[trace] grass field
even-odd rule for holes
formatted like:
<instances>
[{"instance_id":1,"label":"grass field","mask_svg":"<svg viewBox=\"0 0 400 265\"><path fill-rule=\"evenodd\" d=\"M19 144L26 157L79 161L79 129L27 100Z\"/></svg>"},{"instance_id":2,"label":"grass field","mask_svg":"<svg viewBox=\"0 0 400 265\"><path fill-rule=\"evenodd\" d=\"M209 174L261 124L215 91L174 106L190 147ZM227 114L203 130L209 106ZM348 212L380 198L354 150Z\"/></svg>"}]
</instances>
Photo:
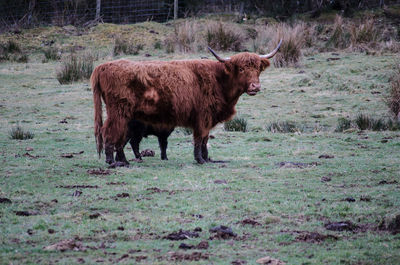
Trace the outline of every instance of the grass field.
<instances>
[{"instance_id":1,"label":"grass field","mask_svg":"<svg viewBox=\"0 0 400 265\"><path fill-rule=\"evenodd\" d=\"M0 199L0 264L74 264L78 263L165 264L178 263L217 264L254 264L260 258L269 256L290 264L400 264L400 235L384 227L396 226L395 216L400 214L400 135L398 131L360 131L353 129L340 133L335 132L338 118L345 117L353 119L361 112L376 118L388 116L385 100L393 67L400 59L394 54L375 56L342 52L338 54L322 53L305 57L300 68L269 68L261 75L262 91L254 97L243 95L237 106L238 116L248 120L248 132L226 132L220 124L213 131L209 149L212 159L229 161L228 163L199 165L194 162L191 136L178 127L169 139L168 161L160 161L157 139L152 136L142 141L141 149L153 149L156 157L145 157L143 163L132 162L129 168L107 169L104 155L98 160L93 133L93 111L92 94L87 81L61 86L55 77L59 62L41 63L41 55L35 54L27 64L0 62ZM268 124L280 121L296 122L299 133L272 133L267 131ZM127 57L134 60L199 58L210 54L179 54L148 58L143 55ZM33 133L35 138L27 140L10 140L10 131L17 125ZM199 235L178 242L167 239L168 235L181 229L193 231L196 227ZM208 230L218 225L228 225L237 236L217 236ZM329 223L342 222L344 231L329 230ZM196 246L202 241L203 248L179 249L181 243ZM129 160L133 158L132 150L125 148ZM96 64L108 59L100 58Z\"/></svg>"}]
</instances>

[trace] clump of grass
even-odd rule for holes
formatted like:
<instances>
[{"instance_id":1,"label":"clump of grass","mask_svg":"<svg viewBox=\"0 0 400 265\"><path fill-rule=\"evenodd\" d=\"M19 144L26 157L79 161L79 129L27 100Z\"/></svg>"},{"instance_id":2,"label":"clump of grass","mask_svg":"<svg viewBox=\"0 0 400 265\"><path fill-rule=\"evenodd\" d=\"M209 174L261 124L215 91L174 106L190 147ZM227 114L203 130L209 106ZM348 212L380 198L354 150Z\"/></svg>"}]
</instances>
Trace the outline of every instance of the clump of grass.
<instances>
[{"instance_id":1,"label":"clump of grass","mask_svg":"<svg viewBox=\"0 0 400 265\"><path fill-rule=\"evenodd\" d=\"M367 45L371 46L369 45L375 44L378 38L378 32L375 26L374 25L374 19L370 18L361 23L357 26L354 24L351 25L350 30L350 36L351 46L355 49L359 49L360 46Z\"/></svg>"},{"instance_id":2,"label":"clump of grass","mask_svg":"<svg viewBox=\"0 0 400 265\"><path fill-rule=\"evenodd\" d=\"M34 134L31 132L24 129L19 125L16 125L18 126L12 128L9 133L10 137L10 139L21 140L32 139L34 138Z\"/></svg>"},{"instance_id":3,"label":"clump of grass","mask_svg":"<svg viewBox=\"0 0 400 265\"><path fill-rule=\"evenodd\" d=\"M212 22L207 25L206 34L206 41L208 45L214 49L221 50L240 51L243 47L245 40L245 35L240 27L234 24L229 23L217 22Z\"/></svg>"},{"instance_id":4,"label":"clump of grass","mask_svg":"<svg viewBox=\"0 0 400 265\"><path fill-rule=\"evenodd\" d=\"M343 19L340 15L336 15L335 21L333 27L333 32L326 44L327 47L332 47L342 49L348 47L350 39L350 35L346 29L346 25Z\"/></svg>"},{"instance_id":5,"label":"clump of grass","mask_svg":"<svg viewBox=\"0 0 400 265\"><path fill-rule=\"evenodd\" d=\"M6 53L19 53L21 52L21 48L19 44L16 41L12 40L8 40L6 44L3 46Z\"/></svg>"},{"instance_id":6,"label":"clump of grass","mask_svg":"<svg viewBox=\"0 0 400 265\"><path fill-rule=\"evenodd\" d=\"M114 43L113 50L113 54L114 56L122 54L131 55L138 55L140 51L144 48L144 44L140 43L135 42L137 41L123 39L122 37L116 37Z\"/></svg>"},{"instance_id":7,"label":"clump of grass","mask_svg":"<svg viewBox=\"0 0 400 265\"><path fill-rule=\"evenodd\" d=\"M252 41L252 47L254 52L260 54L264 54L268 53L268 50L269 44L272 40L275 34L273 27L267 26L268 27L262 26L264 27L257 27L254 31L252 28L248 31L248 35Z\"/></svg>"},{"instance_id":8,"label":"clump of grass","mask_svg":"<svg viewBox=\"0 0 400 265\"><path fill-rule=\"evenodd\" d=\"M294 122L290 121L283 121L279 122L273 122L271 123L266 127L267 131L274 133L288 133L301 132L301 130L298 125Z\"/></svg>"},{"instance_id":9,"label":"clump of grass","mask_svg":"<svg viewBox=\"0 0 400 265\"><path fill-rule=\"evenodd\" d=\"M224 123L224 129L227 131L237 131L246 132L247 130L247 120L244 118L238 117L236 117L231 120Z\"/></svg>"},{"instance_id":10,"label":"clump of grass","mask_svg":"<svg viewBox=\"0 0 400 265\"><path fill-rule=\"evenodd\" d=\"M360 130L366 130L372 128L372 124L373 122L369 116L365 114L361 113L360 115L359 113L355 119L355 123Z\"/></svg>"},{"instance_id":11,"label":"clump of grass","mask_svg":"<svg viewBox=\"0 0 400 265\"><path fill-rule=\"evenodd\" d=\"M51 47L49 48L43 50L43 51L45 58L42 62L55 61L59 60L61 58L61 54L57 48Z\"/></svg>"},{"instance_id":12,"label":"clump of grass","mask_svg":"<svg viewBox=\"0 0 400 265\"><path fill-rule=\"evenodd\" d=\"M335 130L335 132L342 132L351 128L351 120L346 118L341 117L343 118L338 118L338 122L337 126Z\"/></svg>"},{"instance_id":13,"label":"clump of grass","mask_svg":"<svg viewBox=\"0 0 400 265\"><path fill-rule=\"evenodd\" d=\"M190 52L194 52L198 50L202 49L203 44L202 33L201 35L202 28L201 24L196 20L188 20L182 23L177 23L174 28L174 32L167 36L164 42L165 49L167 53L172 53L177 50L185 53Z\"/></svg>"},{"instance_id":14,"label":"clump of grass","mask_svg":"<svg viewBox=\"0 0 400 265\"><path fill-rule=\"evenodd\" d=\"M284 23L280 23L277 28L277 33L272 43L274 44L275 48L279 40L282 39L282 43L279 52L275 55L274 59L274 63L275 67L281 67L298 66L299 63L302 57L301 49L304 45L304 24L298 24L293 27Z\"/></svg>"},{"instance_id":15,"label":"clump of grass","mask_svg":"<svg viewBox=\"0 0 400 265\"><path fill-rule=\"evenodd\" d=\"M80 80L89 79L93 71L93 67L94 57L89 54L79 57L75 54L71 54L67 59L62 62L61 69L57 73L57 80L62 84L68 84Z\"/></svg>"},{"instance_id":16,"label":"clump of grass","mask_svg":"<svg viewBox=\"0 0 400 265\"><path fill-rule=\"evenodd\" d=\"M154 49L161 49L162 48L162 44L160 40L156 40L153 45Z\"/></svg>"},{"instance_id":17,"label":"clump of grass","mask_svg":"<svg viewBox=\"0 0 400 265\"><path fill-rule=\"evenodd\" d=\"M400 121L400 65L398 65L392 78L391 78L389 95L386 99L386 101L390 110L390 111L395 118L399 121Z\"/></svg>"}]
</instances>

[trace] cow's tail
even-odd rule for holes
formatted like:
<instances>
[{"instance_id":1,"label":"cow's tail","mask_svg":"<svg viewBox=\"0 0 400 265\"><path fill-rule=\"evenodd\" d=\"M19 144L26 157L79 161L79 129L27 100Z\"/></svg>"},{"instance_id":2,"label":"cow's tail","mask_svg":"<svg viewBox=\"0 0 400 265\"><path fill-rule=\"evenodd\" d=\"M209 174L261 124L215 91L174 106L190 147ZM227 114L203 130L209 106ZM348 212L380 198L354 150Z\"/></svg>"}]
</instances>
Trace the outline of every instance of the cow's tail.
<instances>
[{"instance_id":1,"label":"cow's tail","mask_svg":"<svg viewBox=\"0 0 400 265\"><path fill-rule=\"evenodd\" d=\"M103 138L101 130L103 125L102 114L102 102L101 97L102 93L99 80L99 70L97 67L93 72L91 76L91 84L93 93L94 109L94 131L96 142L97 151L100 159L100 157L103 149Z\"/></svg>"}]
</instances>

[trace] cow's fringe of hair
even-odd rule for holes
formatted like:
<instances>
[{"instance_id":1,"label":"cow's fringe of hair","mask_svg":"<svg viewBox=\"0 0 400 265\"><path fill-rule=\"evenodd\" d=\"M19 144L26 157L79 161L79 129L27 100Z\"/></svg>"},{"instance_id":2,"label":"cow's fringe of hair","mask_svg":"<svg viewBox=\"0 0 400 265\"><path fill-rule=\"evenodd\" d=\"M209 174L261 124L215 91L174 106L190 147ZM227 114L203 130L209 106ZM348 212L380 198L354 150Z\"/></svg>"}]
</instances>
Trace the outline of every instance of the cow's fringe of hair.
<instances>
[{"instance_id":1,"label":"cow's fringe of hair","mask_svg":"<svg viewBox=\"0 0 400 265\"><path fill-rule=\"evenodd\" d=\"M93 92L94 110L94 131L96 142L97 151L100 159L100 157L103 149L103 138L101 130L103 125L102 114L102 108L101 91L99 79L99 68L96 68L92 74L91 79L91 84Z\"/></svg>"}]
</instances>

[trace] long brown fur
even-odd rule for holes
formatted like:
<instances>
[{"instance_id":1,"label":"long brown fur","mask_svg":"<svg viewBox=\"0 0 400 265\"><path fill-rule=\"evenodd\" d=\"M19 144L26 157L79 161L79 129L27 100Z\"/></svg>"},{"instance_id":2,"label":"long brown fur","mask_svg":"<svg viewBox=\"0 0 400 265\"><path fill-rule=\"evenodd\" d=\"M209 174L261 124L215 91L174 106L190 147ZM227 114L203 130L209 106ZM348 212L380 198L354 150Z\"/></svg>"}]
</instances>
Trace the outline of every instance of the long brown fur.
<instances>
[{"instance_id":1,"label":"long brown fur","mask_svg":"<svg viewBox=\"0 0 400 265\"><path fill-rule=\"evenodd\" d=\"M210 60L193 60L164 62L160 61L134 62L126 60L118 60L105 63L96 67L91 76L94 104L94 127L98 153L100 154L105 144L107 154L107 146L113 146L117 149L124 145L128 122L133 119L162 128L173 128L177 126L192 128L195 142L195 159L200 163L206 162L208 158L208 152L206 146L209 132L216 124L231 119L235 113L235 106L240 96L246 92L252 95L260 90L259 74L270 65L269 59L261 59L258 55L250 53L241 53L231 57L229 61L223 63ZM102 98L106 106L107 118L103 126L102 117Z\"/></svg>"}]
</instances>

